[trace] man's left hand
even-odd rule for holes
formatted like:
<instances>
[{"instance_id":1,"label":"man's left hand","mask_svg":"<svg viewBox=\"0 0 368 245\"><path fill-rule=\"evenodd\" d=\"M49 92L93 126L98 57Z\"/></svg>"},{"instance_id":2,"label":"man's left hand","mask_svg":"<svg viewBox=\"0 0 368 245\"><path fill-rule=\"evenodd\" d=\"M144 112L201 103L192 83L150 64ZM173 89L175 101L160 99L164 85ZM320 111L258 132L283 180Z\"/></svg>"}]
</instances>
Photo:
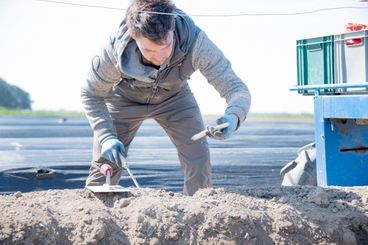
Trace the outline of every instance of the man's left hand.
<instances>
[{"instance_id":1,"label":"man's left hand","mask_svg":"<svg viewBox=\"0 0 368 245\"><path fill-rule=\"evenodd\" d=\"M209 126L207 127L208 131L208 136L215 139L220 140L226 139L230 137L231 135L236 129L238 125L238 117L234 114L225 114L224 116L216 120L218 125L225 123L227 123L230 125L229 126L220 130L215 130L213 127Z\"/></svg>"}]
</instances>

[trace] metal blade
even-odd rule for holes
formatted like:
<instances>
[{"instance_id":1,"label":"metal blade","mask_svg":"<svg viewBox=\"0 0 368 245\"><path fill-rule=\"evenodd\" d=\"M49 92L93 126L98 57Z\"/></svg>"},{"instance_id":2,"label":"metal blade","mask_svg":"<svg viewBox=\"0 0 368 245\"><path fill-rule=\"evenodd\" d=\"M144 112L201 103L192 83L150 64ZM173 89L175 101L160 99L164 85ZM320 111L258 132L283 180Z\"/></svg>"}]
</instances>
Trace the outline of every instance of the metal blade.
<instances>
[{"instance_id":1,"label":"metal blade","mask_svg":"<svg viewBox=\"0 0 368 245\"><path fill-rule=\"evenodd\" d=\"M90 190L95 193L110 193L108 192L117 193L131 193L131 189L122 187L123 186L117 185L107 185L105 184L101 186L86 186L85 188Z\"/></svg>"}]
</instances>

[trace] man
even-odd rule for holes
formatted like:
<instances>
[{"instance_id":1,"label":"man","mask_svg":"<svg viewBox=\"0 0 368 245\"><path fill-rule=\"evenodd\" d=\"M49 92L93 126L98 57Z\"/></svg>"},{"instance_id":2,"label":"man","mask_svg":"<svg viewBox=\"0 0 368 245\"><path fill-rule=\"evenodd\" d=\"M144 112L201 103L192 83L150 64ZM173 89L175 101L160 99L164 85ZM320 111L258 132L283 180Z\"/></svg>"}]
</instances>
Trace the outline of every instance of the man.
<instances>
[{"instance_id":1,"label":"man","mask_svg":"<svg viewBox=\"0 0 368 245\"><path fill-rule=\"evenodd\" d=\"M228 138L244 121L249 110L251 97L246 86L234 73L229 62L215 45L181 10L177 9L171 0L135 0L129 7L116 35L112 36L101 54L93 58L92 66L85 84L82 89L81 96L86 115L94 132L94 155L86 185L102 185L105 178L99 171L100 166L107 161L112 163L114 172L111 180L112 184L118 184L130 144L143 121L148 118L156 120L169 136L176 148L185 177L184 182L184 194L193 195L198 189L211 186L211 166L207 139L192 141L190 137L204 129L200 111L187 82L193 72L199 70L227 102L227 106L224 116L217 120L218 124L228 122L230 126L218 132L211 132L210 136L219 139Z\"/></svg>"}]
</instances>

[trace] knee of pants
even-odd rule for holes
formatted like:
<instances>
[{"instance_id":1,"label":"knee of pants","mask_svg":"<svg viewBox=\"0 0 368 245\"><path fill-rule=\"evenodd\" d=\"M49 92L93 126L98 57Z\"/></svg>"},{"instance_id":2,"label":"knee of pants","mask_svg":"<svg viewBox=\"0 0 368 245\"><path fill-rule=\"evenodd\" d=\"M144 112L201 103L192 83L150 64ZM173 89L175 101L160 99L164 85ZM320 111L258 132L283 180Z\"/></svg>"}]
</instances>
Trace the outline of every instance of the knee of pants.
<instances>
[{"instance_id":1,"label":"knee of pants","mask_svg":"<svg viewBox=\"0 0 368 245\"><path fill-rule=\"evenodd\" d=\"M212 187L211 175L211 171L209 170L205 170L201 170L192 172L185 175L184 186L184 190L183 190L185 195L193 195L198 189L203 188L207 188Z\"/></svg>"},{"instance_id":2,"label":"knee of pants","mask_svg":"<svg viewBox=\"0 0 368 245\"><path fill-rule=\"evenodd\" d=\"M193 144L184 144L177 146L178 154L181 164L183 168L189 167L190 168L201 168L204 166L209 166L210 164L210 154L207 142L203 141L204 142L200 142Z\"/></svg>"},{"instance_id":3,"label":"knee of pants","mask_svg":"<svg viewBox=\"0 0 368 245\"><path fill-rule=\"evenodd\" d=\"M184 183L186 187L187 188L194 189L208 187L211 185L211 167L209 159L204 158L201 162L193 163L182 163L182 167L184 174Z\"/></svg>"}]
</instances>

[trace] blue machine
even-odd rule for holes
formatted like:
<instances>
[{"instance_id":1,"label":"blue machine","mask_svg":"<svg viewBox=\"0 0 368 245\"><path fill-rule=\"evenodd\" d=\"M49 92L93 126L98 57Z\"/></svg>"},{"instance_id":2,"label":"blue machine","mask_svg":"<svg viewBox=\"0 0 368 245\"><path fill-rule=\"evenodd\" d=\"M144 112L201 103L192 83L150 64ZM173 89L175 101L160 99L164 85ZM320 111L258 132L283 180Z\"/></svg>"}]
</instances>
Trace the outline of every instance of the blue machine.
<instances>
[{"instance_id":1,"label":"blue machine","mask_svg":"<svg viewBox=\"0 0 368 245\"><path fill-rule=\"evenodd\" d=\"M368 92L368 83L363 84L331 84L313 85L297 86L290 89L292 91L314 91L314 113L315 137L317 157L317 182L318 186L328 186L332 185L339 186L359 186L368 185ZM353 89L362 89L358 92ZM337 94L336 91L343 91ZM331 91L330 95L327 91Z\"/></svg>"}]
</instances>

